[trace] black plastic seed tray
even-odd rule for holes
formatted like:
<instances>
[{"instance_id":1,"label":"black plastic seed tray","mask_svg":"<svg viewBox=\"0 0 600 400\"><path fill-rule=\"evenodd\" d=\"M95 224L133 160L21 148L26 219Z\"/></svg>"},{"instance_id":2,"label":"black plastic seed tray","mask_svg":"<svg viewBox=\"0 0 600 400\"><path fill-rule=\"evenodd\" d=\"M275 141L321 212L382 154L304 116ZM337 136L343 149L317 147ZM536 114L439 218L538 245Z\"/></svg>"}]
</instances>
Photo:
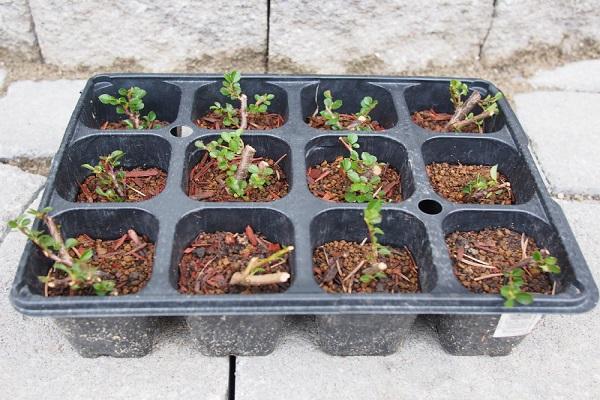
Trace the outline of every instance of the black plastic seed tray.
<instances>
[{"instance_id":1,"label":"black plastic seed tray","mask_svg":"<svg viewBox=\"0 0 600 400\"><path fill-rule=\"evenodd\" d=\"M528 141L506 99L499 102L502 113L486 126L486 134L436 134L412 124L410 112L431 107L449 112L448 79L426 78L252 75L243 77L241 87L249 96L267 92L275 94L272 110L285 116L283 127L268 131L248 131L242 137L262 154L274 159L287 154L282 163L290 185L289 195L269 203L214 203L194 200L186 195L187 174L201 156L193 141L211 139L219 132L198 128L192 120L205 113L212 102L226 100L218 93L222 78L212 75L109 74L90 78L74 111L61 146L55 158L41 206L51 206L67 237L86 232L93 237L116 238L131 228L150 237L157 245L151 281L139 294L116 297L44 297L37 276L46 274L50 264L32 244L28 244L21 260L10 296L15 307L24 314L57 317L78 317L318 314L414 314L578 313L591 309L598 300L598 291L562 211L550 197L528 149ZM315 130L304 121L315 109L315 90L321 103L325 89L344 102L342 113L356 111L363 96L371 96L380 102L372 115L385 127L386 131L359 133L361 147L401 171L403 202L384 204L383 243L409 247L419 267L421 294L327 294L317 285L312 273L312 254L314 247L335 239L362 240L367 232L361 219L363 204L328 203L310 194L306 179L307 168L326 159L330 161L345 151L336 138L348 132ZM534 304L506 309L500 296L471 294L455 278L444 235L456 230L477 230L487 227L507 227L527 234L557 257L562 268L556 296L536 295ZM276 294L200 296L182 295L177 290L178 266L183 250L200 231L241 231L249 224L275 242L296 246L291 258L292 278L288 291ZM124 166L156 166L168 172L167 186L160 195L140 203L86 204L74 202L79 184L87 174L80 164L96 162L99 156L121 148L125 153ZM431 187L424 166L433 161L487 164L499 164L499 170L511 180L518 204L510 206L457 205L438 196ZM102 93L116 94L117 88L135 86L148 90L145 110L154 110L160 119L172 122L167 126L156 130L136 131L100 131L100 122L117 118L109 106L102 105L97 98ZM497 92L497 88L487 81L464 79L472 87L484 94Z\"/></svg>"}]
</instances>

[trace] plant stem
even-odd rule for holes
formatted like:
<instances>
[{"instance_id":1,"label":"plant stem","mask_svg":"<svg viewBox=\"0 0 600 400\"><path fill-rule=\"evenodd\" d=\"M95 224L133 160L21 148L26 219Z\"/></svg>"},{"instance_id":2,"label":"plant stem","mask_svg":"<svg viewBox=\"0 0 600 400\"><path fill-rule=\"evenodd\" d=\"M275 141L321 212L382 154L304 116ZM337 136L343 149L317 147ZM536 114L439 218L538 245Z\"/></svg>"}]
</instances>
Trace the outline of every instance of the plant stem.
<instances>
[{"instance_id":1,"label":"plant stem","mask_svg":"<svg viewBox=\"0 0 600 400\"><path fill-rule=\"evenodd\" d=\"M481 94L477 90L473 90L472 94L469 97L460 107L456 108L454 115L451 117L450 121L446 124L445 129L449 129L453 127L456 128L456 123L463 120L466 116L477 104L481 98Z\"/></svg>"},{"instance_id":2,"label":"plant stem","mask_svg":"<svg viewBox=\"0 0 600 400\"><path fill-rule=\"evenodd\" d=\"M247 97L245 94L241 94L239 99L241 104L240 107L241 121L240 128L244 130L247 129L248 122L247 121Z\"/></svg>"},{"instance_id":3,"label":"plant stem","mask_svg":"<svg viewBox=\"0 0 600 400\"><path fill-rule=\"evenodd\" d=\"M450 128L457 129L461 130L460 129L468 125L485 119L494 115L493 113L489 112L483 112L472 118L473 119L459 121L455 123Z\"/></svg>"},{"instance_id":4,"label":"plant stem","mask_svg":"<svg viewBox=\"0 0 600 400\"><path fill-rule=\"evenodd\" d=\"M254 256L243 271L234 273L231 278L229 284L231 285L254 286L258 286L285 282L290 278L290 274L286 272L279 272L257 275L252 275L252 273L255 269L280 259L286 254L292 251L295 248L292 246L288 246L280 250L263 259Z\"/></svg>"},{"instance_id":5,"label":"plant stem","mask_svg":"<svg viewBox=\"0 0 600 400\"><path fill-rule=\"evenodd\" d=\"M121 186L116 176L114 169L110 163L106 160L105 159L102 163L106 172L109 176L114 187L117 193L121 198L125 199L125 192L123 188Z\"/></svg>"},{"instance_id":6,"label":"plant stem","mask_svg":"<svg viewBox=\"0 0 600 400\"><path fill-rule=\"evenodd\" d=\"M256 152L256 151L253 147L249 145L245 145L242 152L240 161L235 175L235 179L239 181L246 179L248 171L248 168L250 165Z\"/></svg>"},{"instance_id":7,"label":"plant stem","mask_svg":"<svg viewBox=\"0 0 600 400\"><path fill-rule=\"evenodd\" d=\"M52 217L46 214L42 217L44 222L48 228L50 234L56 243L60 245L59 254L64 261L68 261L66 265L72 265L73 261L66 248L61 234L59 230Z\"/></svg>"}]
</instances>

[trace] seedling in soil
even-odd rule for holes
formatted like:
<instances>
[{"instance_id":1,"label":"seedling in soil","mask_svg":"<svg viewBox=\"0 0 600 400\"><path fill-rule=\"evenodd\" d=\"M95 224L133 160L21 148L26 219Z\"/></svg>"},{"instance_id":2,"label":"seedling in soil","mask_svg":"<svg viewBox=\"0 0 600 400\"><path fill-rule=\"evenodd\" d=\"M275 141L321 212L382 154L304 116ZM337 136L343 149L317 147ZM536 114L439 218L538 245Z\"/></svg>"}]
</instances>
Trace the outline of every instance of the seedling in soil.
<instances>
[{"instance_id":1,"label":"seedling in soil","mask_svg":"<svg viewBox=\"0 0 600 400\"><path fill-rule=\"evenodd\" d=\"M368 96L364 97L361 101L361 109L355 114L341 114L335 111L342 107L343 103L342 100L334 100L330 89L323 92L324 100L324 105L325 109L319 112L317 107L310 122L318 125L318 121L313 121L316 117L317 113L323 118L325 126L332 130L342 130L344 129L358 131L365 131L380 130L378 124L372 120L369 114L377 105L378 101Z\"/></svg>"},{"instance_id":2,"label":"seedling in soil","mask_svg":"<svg viewBox=\"0 0 600 400\"><path fill-rule=\"evenodd\" d=\"M86 163L81 166L89 170L96 176L98 184L95 190L96 193L111 202L121 202L125 201L125 190L126 186L125 179L126 174L120 167L121 163L120 161L125 154L122 150L115 150L109 155L105 156L101 156L98 164L94 166Z\"/></svg>"},{"instance_id":3,"label":"seedling in soil","mask_svg":"<svg viewBox=\"0 0 600 400\"><path fill-rule=\"evenodd\" d=\"M226 127L233 127L243 129L247 129L248 125L248 115L253 115L267 113L268 109L275 95L266 93L262 95L257 94L254 96L255 102L249 106L247 96L242 92L240 84L241 75L237 70L233 70L224 74L223 85L220 90L220 93L228 97L232 100L238 100L240 104L239 110L229 103L222 105L217 101L210 108L211 111L223 118L223 125ZM238 119L238 112L240 117Z\"/></svg>"},{"instance_id":4,"label":"seedling in soil","mask_svg":"<svg viewBox=\"0 0 600 400\"><path fill-rule=\"evenodd\" d=\"M217 160L217 165L219 169L226 172L227 176L225 183L230 193L235 197L240 197L245 198L249 188L264 190L264 187L270 183L270 178L273 174L273 170L267 162L262 161L257 164L253 164L253 159L256 151L251 145L245 145L241 137L243 131L239 128L237 131L221 133L220 138L205 145L202 141L196 141L195 146L201 149L207 151L210 157ZM239 163L234 161L239 158Z\"/></svg>"},{"instance_id":5,"label":"seedling in soil","mask_svg":"<svg viewBox=\"0 0 600 400\"><path fill-rule=\"evenodd\" d=\"M258 286L276 284L289 281L290 275L288 272L277 272L265 274L265 270L264 266L274 262L278 262L287 259L283 256L294 250L294 246L287 246L273 253L265 258L252 257L244 270L240 272L235 272L231 277L229 284L231 285L254 286Z\"/></svg>"},{"instance_id":6,"label":"seedling in soil","mask_svg":"<svg viewBox=\"0 0 600 400\"><path fill-rule=\"evenodd\" d=\"M41 210L30 209L27 213L37 219L42 220L48 229L49 234L30 228L32 220L28 215L22 215L8 222L9 228L19 230L40 249L45 256L55 262L47 276L39 276L38 279L45 284L47 293L48 288L68 288L73 291L78 291L92 288L96 295L103 296L114 293L115 281L104 279L102 271L88 265L94 254L93 250L89 248L77 252L77 257L72 256L69 251L79 245L78 241L73 238L63 239L60 228L48 214L52 208L45 208ZM61 271L67 276L63 278L57 278L51 275L52 270Z\"/></svg>"},{"instance_id":7,"label":"seedling in soil","mask_svg":"<svg viewBox=\"0 0 600 400\"><path fill-rule=\"evenodd\" d=\"M473 90L471 95L464 102L462 97L468 94L468 85L457 80L451 80L449 88L451 100L455 108L455 112L445 126L446 130L459 132L464 128L472 124L476 125L479 132L483 133L484 120L500 113L496 102L503 98L502 93L498 93L494 96L489 95L482 99L480 94L477 90ZM478 105L483 111L476 115L470 111Z\"/></svg>"},{"instance_id":8,"label":"seedling in soil","mask_svg":"<svg viewBox=\"0 0 600 400\"><path fill-rule=\"evenodd\" d=\"M378 262L379 256L387 256L391 254L389 249L379 243L378 236L384 234L383 230L378 226L382 220L381 214L382 200L371 200L368 204L365 210L363 219L367 227L371 250L368 255L367 260L370 266L362 271L363 272L359 279L364 283L369 283L375 279L384 279L388 276L384 272L388 265L382 262Z\"/></svg>"},{"instance_id":9,"label":"seedling in soil","mask_svg":"<svg viewBox=\"0 0 600 400\"><path fill-rule=\"evenodd\" d=\"M123 88L118 89L119 97L114 97L108 94L101 94L98 99L104 104L112 105L116 107L117 114L125 114L128 118L122 121L128 129L152 129L161 126L154 111L150 111L147 115L142 116L140 111L144 109L143 97L148 93L145 90L138 87L130 87L129 89Z\"/></svg>"},{"instance_id":10,"label":"seedling in soil","mask_svg":"<svg viewBox=\"0 0 600 400\"><path fill-rule=\"evenodd\" d=\"M347 202L354 202L361 203L370 201L377 197L379 193L378 186L381 181L381 177L382 169L375 156L363 151L360 155L356 149L359 149L358 138L357 134L350 134L345 139L339 136L339 139L349 152L350 156L343 159L341 165L342 168L348 178L352 183L348 189L344 197Z\"/></svg>"},{"instance_id":11,"label":"seedling in soil","mask_svg":"<svg viewBox=\"0 0 600 400\"><path fill-rule=\"evenodd\" d=\"M476 178L469 182L467 184L463 189L463 193L475 197L484 196L487 198L491 197L494 193L497 195L503 194L504 188L500 187L498 180L498 165L496 164L490 168L489 175L490 179L485 178L478 174Z\"/></svg>"},{"instance_id":12,"label":"seedling in soil","mask_svg":"<svg viewBox=\"0 0 600 400\"><path fill-rule=\"evenodd\" d=\"M516 266L504 274L507 280L506 284L500 289L500 293L505 299L505 307L513 307L517 303L527 305L533 303L533 297L531 293L524 292L520 289L524 282L522 277L525 272L523 268L532 265L537 267L546 273L555 274L560 274L560 268L557 264L557 259L549 254L547 250L543 249L532 253L531 257L526 257Z\"/></svg>"}]
</instances>

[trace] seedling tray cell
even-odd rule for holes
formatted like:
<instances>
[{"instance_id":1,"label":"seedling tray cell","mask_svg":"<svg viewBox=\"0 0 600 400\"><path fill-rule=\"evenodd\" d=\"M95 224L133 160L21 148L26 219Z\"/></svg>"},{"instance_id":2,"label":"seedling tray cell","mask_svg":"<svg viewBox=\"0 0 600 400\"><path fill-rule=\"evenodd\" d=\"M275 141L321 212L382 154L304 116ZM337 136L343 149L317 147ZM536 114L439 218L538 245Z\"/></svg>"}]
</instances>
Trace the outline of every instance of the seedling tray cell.
<instances>
[{"instance_id":1,"label":"seedling tray cell","mask_svg":"<svg viewBox=\"0 0 600 400\"><path fill-rule=\"evenodd\" d=\"M89 79L71 117L62 144L54 159L40 207L52 207L67 236L82 233L113 240L132 227L155 242L156 250L152 276L146 287L134 295L101 297L44 297L37 276L47 273L50 264L30 242L24 250L10 295L13 305L24 314L60 318L189 316L197 319L190 323L198 332L206 331L206 316L279 316L289 314L319 315L322 347L333 354L388 354L401 341L391 338L386 350L357 350L341 347L325 342L340 329L338 317L406 314L407 319L397 324L402 328L420 314L460 315L518 313L579 313L591 309L598 301L598 291L562 211L550 197L528 149L528 139L506 100L499 100L500 114L486 123L484 134L430 132L412 123L410 113L432 107L449 113L448 78L409 78L362 76L304 76L252 75L243 77L241 85L248 95L267 92L276 94L271 109L284 117L284 126L266 131L246 131L242 138L258 150L257 154L276 159L287 153L281 164L289 182L289 194L273 202L211 202L192 199L186 193L189 172L200 159L202 151L194 146L195 140L211 141L220 131L199 128L193 121L205 114L212 102L225 100L219 92L222 77L214 75L107 74ZM383 204L383 243L409 247L419 268L420 292L412 294L330 294L321 289L312 275L313 248L333 239L361 240L365 235L361 217L365 204L331 203L316 197L307 189L306 168L344 153L337 137L349 132L312 129L305 120L316 111L315 93L322 110L323 90L330 90L345 103L340 112L355 112L363 96L371 96L380 102L372 115L385 129L380 132L357 132L362 151L369 151L396 168L401 175L402 201ZM535 295L533 305L505 308L499 295L469 293L455 277L444 236L456 230L477 230L487 227L506 227L530 236L556 256L563 272L557 277L557 295ZM177 291L178 265L183 251L200 231L241 231L249 224L273 241L296 248L290 255L291 285L284 293L249 295L183 295ZM135 203L75 203L78 185L87 175L80 165L119 148L125 151L125 167L158 167L168 174L165 189L152 199ZM452 203L434 193L424 167L430 162L449 162L497 164L513 183L516 205L502 206ZM118 118L112 107L99 103L98 95L137 85L147 91L146 110L155 110L159 119L170 123L158 129L134 131L98 129L104 120ZM483 95L498 93L496 86L483 80L461 79ZM239 348L214 349L214 354L245 353ZM251 354L264 354L271 350L255 345ZM355 324L357 335L365 336L360 324ZM229 323L219 322L225 332L230 329ZM277 334L269 332L270 342Z\"/></svg>"}]
</instances>

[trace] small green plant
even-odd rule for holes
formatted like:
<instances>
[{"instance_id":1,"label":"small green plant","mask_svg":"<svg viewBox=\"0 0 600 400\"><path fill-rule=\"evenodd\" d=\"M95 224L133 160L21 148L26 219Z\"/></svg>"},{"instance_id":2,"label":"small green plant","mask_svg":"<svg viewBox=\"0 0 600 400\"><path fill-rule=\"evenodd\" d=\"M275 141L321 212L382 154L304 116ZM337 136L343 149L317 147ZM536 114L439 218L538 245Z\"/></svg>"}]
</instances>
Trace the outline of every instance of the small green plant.
<instances>
[{"instance_id":1,"label":"small green plant","mask_svg":"<svg viewBox=\"0 0 600 400\"><path fill-rule=\"evenodd\" d=\"M335 110L339 109L343 105L342 100L333 100L332 95L330 90L327 90L323 93L324 97L324 105L325 109L320 112L320 114L325 120L325 124L331 127L332 130L339 130L344 129L340 123L339 118L339 114Z\"/></svg>"},{"instance_id":2,"label":"small green plant","mask_svg":"<svg viewBox=\"0 0 600 400\"><path fill-rule=\"evenodd\" d=\"M38 279L50 288L69 288L76 291L92 288L96 295L102 296L113 293L116 282L102 278L102 272L88 264L94 254L93 250L88 248L75 258L68 252L80 243L74 238L63 239L60 230L49 213L51 208L39 210L29 209L26 214L9 221L7 227L20 231L39 248L46 257L54 261L53 268L66 274L66 278L58 278L49 276L39 276ZM48 229L49 234L29 228L32 222L30 216L43 221Z\"/></svg>"},{"instance_id":3,"label":"small green plant","mask_svg":"<svg viewBox=\"0 0 600 400\"><path fill-rule=\"evenodd\" d=\"M241 137L243 131L239 129L235 132L223 132L218 139L205 145L202 141L196 141L195 146L208 152L211 158L216 159L218 168L226 173L227 177L225 183L230 193L235 197L245 197L248 187L263 190L266 185L270 183L270 178L273 174L273 169L269 167L269 164L263 161L256 165L252 163L253 158L255 153L255 149L249 145L245 145ZM237 157L241 158L238 164L233 161Z\"/></svg>"},{"instance_id":4,"label":"small green plant","mask_svg":"<svg viewBox=\"0 0 600 400\"><path fill-rule=\"evenodd\" d=\"M125 179L126 174L123 170L119 168L121 164L121 160L125 153L120 150L115 150L109 155L105 156L101 156L98 164L93 166L87 163L82 165L82 167L88 169L96 176L97 180L96 193L111 202L121 202L125 201L126 192L125 191L126 186Z\"/></svg>"},{"instance_id":5,"label":"small green plant","mask_svg":"<svg viewBox=\"0 0 600 400\"><path fill-rule=\"evenodd\" d=\"M343 103L342 100L334 100L330 89L323 92L324 100L324 107L326 108L319 113L324 119L326 125L331 127L332 130L340 130L344 129L360 131L368 131L372 130L370 123L371 121L370 112L378 105L378 101L368 96L364 97L360 102L361 107L358 113L354 114L356 119L344 128L340 121L340 114L335 111L342 107Z\"/></svg>"},{"instance_id":6,"label":"small green plant","mask_svg":"<svg viewBox=\"0 0 600 400\"><path fill-rule=\"evenodd\" d=\"M507 307L513 307L517 303L527 305L533 303L533 296L529 293L521 291L521 287L524 283L523 278L524 271L522 267L516 267L504 273L507 281L500 289L500 293L505 299L504 305ZM555 274L559 274L561 270L557 263L557 259L549 254L547 250L534 251L531 256L523 260L518 264L528 264L536 266L546 273Z\"/></svg>"},{"instance_id":7,"label":"small green plant","mask_svg":"<svg viewBox=\"0 0 600 400\"><path fill-rule=\"evenodd\" d=\"M503 98L503 94L499 92L495 96L488 95L482 99L480 92L474 89L465 102L462 97L467 95L469 90L468 85L458 80L451 80L449 87L450 97L451 101L454 106L455 110L454 114L446 125L446 129L459 132L465 127L471 124L475 124L478 128L479 132L483 132L483 127L485 119L489 118L495 115L499 114L499 108L497 102ZM483 111L476 116L471 110L478 105Z\"/></svg>"},{"instance_id":8,"label":"small green plant","mask_svg":"<svg viewBox=\"0 0 600 400\"><path fill-rule=\"evenodd\" d=\"M498 179L498 165L496 164L490 168L489 175L490 179L485 178L478 174L475 179L469 181L462 191L464 193L470 195L477 193L481 193L487 198L491 197L494 194L499 195L503 193L504 189L498 188L499 184Z\"/></svg>"},{"instance_id":9,"label":"small green plant","mask_svg":"<svg viewBox=\"0 0 600 400\"><path fill-rule=\"evenodd\" d=\"M391 254L389 249L379 243L378 236L384 234L383 230L378 225L382 222L381 210L383 202L382 200L371 200L368 204L364 212L363 219L367 227L370 244L370 251L367 257L367 260L370 266L362 271L363 272L359 279L364 283L369 283L375 279L384 279L388 276L384 272L387 267L385 263L378 262L379 256L386 256Z\"/></svg>"},{"instance_id":10,"label":"small green plant","mask_svg":"<svg viewBox=\"0 0 600 400\"><path fill-rule=\"evenodd\" d=\"M504 305L507 307L513 307L517 303L525 305L531 304L533 301L533 296L529 293L521 291L521 287L524 283L522 276L524 272L521 268L516 268L509 271L504 274L507 280L506 284L500 288L500 293L505 299Z\"/></svg>"},{"instance_id":11,"label":"small green plant","mask_svg":"<svg viewBox=\"0 0 600 400\"><path fill-rule=\"evenodd\" d=\"M341 137L339 139L348 150L350 154L342 160L341 166L351 183L344 197L345 201L361 203L373 200L377 195L377 187L381 181L380 177L382 170L380 165L376 157L367 152L363 152L359 155L356 149L359 149L358 138L357 134L349 134L345 139Z\"/></svg>"},{"instance_id":12,"label":"small green plant","mask_svg":"<svg viewBox=\"0 0 600 400\"><path fill-rule=\"evenodd\" d=\"M233 127L243 129L247 129L247 118L248 114L253 114L266 113L275 95L266 93L262 95L254 94L255 103L247 105L247 96L243 94L240 86L241 74L235 70L225 73L222 87L220 89L220 93L228 97L232 100L236 100L240 101L239 113L241 118L238 118L238 109L229 103L222 105L216 101L210 110L223 117L223 125L227 127Z\"/></svg>"},{"instance_id":13,"label":"small green plant","mask_svg":"<svg viewBox=\"0 0 600 400\"><path fill-rule=\"evenodd\" d=\"M146 116L141 116L140 112L144 107L143 97L145 97L147 93L145 90L138 87L130 87L129 89L123 88L118 89L119 97L114 97L108 94L103 94L99 96L99 100L104 104L116 106L116 110L117 114L125 114L128 118L122 121L129 129L150 129L155 128L157 123L156 118L156 113L153 111L148 112Z\"/></svg>"}]
</instances>

